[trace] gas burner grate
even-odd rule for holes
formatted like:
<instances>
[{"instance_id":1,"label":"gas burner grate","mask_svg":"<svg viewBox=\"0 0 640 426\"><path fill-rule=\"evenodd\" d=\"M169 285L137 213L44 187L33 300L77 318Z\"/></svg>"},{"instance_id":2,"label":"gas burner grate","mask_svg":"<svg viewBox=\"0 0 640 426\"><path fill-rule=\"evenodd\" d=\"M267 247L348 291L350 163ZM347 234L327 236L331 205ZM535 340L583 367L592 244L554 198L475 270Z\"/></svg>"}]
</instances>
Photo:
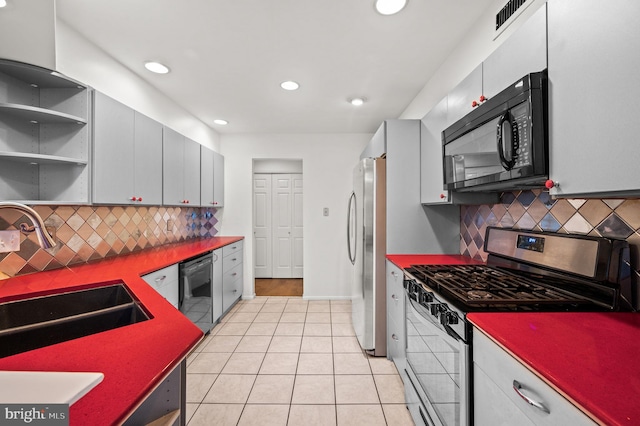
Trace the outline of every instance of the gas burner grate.
<instances>
[{"instance_id":1,"label":"gas burner grate","mask_svg":"<svg viewBox=\"0 0 640 426\"><path fill-rule=\"evenodd\" d=\"M482 265L413 265L406 271L427 286L438 292L445 293L470 306L528 305L545 305L577 304L584 303L586 300L572 294L547 285L539 281L500 269Z\"/></svg>"}]
</instances>

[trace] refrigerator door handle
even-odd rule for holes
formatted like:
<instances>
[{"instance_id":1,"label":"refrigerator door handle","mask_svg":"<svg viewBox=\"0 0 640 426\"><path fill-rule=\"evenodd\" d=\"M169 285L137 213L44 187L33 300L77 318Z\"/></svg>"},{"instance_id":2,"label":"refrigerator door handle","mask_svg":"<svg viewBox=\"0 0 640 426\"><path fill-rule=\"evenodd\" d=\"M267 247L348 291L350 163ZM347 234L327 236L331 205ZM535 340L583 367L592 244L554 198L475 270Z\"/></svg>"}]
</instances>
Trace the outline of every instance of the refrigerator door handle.
<instances>
[{"instance_id":1,"label":"refrigerator door handle","mask_svg":"<svg viewBox=\"0 0 640 426\"><path fill-rule=\"evenodd\" d=\"M347 240L348 252L349 258L352 264L355 265L356 258L357 242L354 237L353 241L355 242L353 245L353 253L352 250L352 244L351 227L352 217L354 224L354 228L357 229L357 203L356 196L355 192L352 192L349 201L348 205L347 226Z\"/></svg>"}]
</instances>

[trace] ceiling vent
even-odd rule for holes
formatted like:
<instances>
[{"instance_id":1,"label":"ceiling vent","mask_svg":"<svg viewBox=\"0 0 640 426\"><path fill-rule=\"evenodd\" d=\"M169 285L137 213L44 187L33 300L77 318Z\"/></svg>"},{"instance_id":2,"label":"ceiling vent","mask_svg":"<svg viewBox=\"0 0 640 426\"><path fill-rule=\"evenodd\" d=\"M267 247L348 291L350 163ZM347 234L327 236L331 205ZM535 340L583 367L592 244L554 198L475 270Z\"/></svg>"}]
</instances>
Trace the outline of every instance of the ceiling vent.
<instances>
[{"instance_id":1,"label":"ceiling vent","mask_svg":"<svg viewBox=\"0 0 640 426\"><path fill-rule=\"evenodd\" d=\"M526 0L509 0L506 4L496 15L496 25L495 29L498 30L508 21L511 16L515 14L518 9L525 4Z\"/></svg>"}]
</instances>

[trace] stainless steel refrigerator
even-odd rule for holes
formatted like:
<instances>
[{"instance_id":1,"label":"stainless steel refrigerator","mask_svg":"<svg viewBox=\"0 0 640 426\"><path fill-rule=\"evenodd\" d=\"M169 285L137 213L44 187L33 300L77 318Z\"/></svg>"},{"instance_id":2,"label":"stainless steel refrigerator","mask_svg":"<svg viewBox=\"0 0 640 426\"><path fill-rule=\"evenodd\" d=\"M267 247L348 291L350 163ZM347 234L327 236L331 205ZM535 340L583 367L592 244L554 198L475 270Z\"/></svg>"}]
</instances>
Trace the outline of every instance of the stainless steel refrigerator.
<instances>
[{"instance_id":1,"label":"stainless steel refrigerator","mask_svg":"<svg viewBox=\"0 0 640 426\"><path fill-rule=\"evenodd\" d=\"M351 262L354 266L352 284L352 320L356 335L362 348L372 355L379 356L386 356L386 281L385 266L386 244L386 160L382 158L365 158L360 161L353 171L354 187L349 200L347 234L348 253Z\"/></svg>"}]
</instances>

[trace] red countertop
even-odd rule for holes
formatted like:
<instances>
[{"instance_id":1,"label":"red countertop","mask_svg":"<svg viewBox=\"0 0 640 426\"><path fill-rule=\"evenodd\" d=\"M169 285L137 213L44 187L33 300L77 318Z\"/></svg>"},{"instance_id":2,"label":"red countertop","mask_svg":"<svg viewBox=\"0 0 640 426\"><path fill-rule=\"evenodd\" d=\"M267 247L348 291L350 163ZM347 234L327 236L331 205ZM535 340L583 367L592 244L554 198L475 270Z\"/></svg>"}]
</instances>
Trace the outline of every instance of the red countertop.
<instances>
[{"instance_id":1,"label":"red countertop","mask_svg":"<svg viewBox=\"0 0 640 426\"><path fill-rule=\"evenodd\" d=\"M535 373L598 422L607 425L640 425L640 405L637 400L640 395L640 368L635 364L640 354L640 315L636 313L471 313L466 316L471 322Z\"/></svg>"},{"instance_id":2,"label":"red countertop","mask_svg":"<svg viewBox=\"0 0 640 426\"><path fill-rule=\"evenodd\" d=\"M401 269L407 268L412 265L420 264L425 265L444 265L451 264L449 265L466 264L480 264L482 263L467 256L461 255L425 254L389 254L385 257Z\"/></svg>"},{"instance_id":3,"label":"red countertop","mask_svg":"<svg viewBox=\"0 0 640 426\"><path fill-rule=\"evenodd\" d=\"M118 424L125 420L164 377L176 367L203 337L202 332L143 280L140 276L243 239L243 237L215 237L167 245L131 254L73 267L20 276L0 281L0 302L76 289L94 287L115 282L123 282L146 309L152 318L146 321L7 357L0 359L0 370L15 371L84 371L104 373L104 380L77 402L70 407L70 425L105 425Z\"/></svg>"}]
</instances>

